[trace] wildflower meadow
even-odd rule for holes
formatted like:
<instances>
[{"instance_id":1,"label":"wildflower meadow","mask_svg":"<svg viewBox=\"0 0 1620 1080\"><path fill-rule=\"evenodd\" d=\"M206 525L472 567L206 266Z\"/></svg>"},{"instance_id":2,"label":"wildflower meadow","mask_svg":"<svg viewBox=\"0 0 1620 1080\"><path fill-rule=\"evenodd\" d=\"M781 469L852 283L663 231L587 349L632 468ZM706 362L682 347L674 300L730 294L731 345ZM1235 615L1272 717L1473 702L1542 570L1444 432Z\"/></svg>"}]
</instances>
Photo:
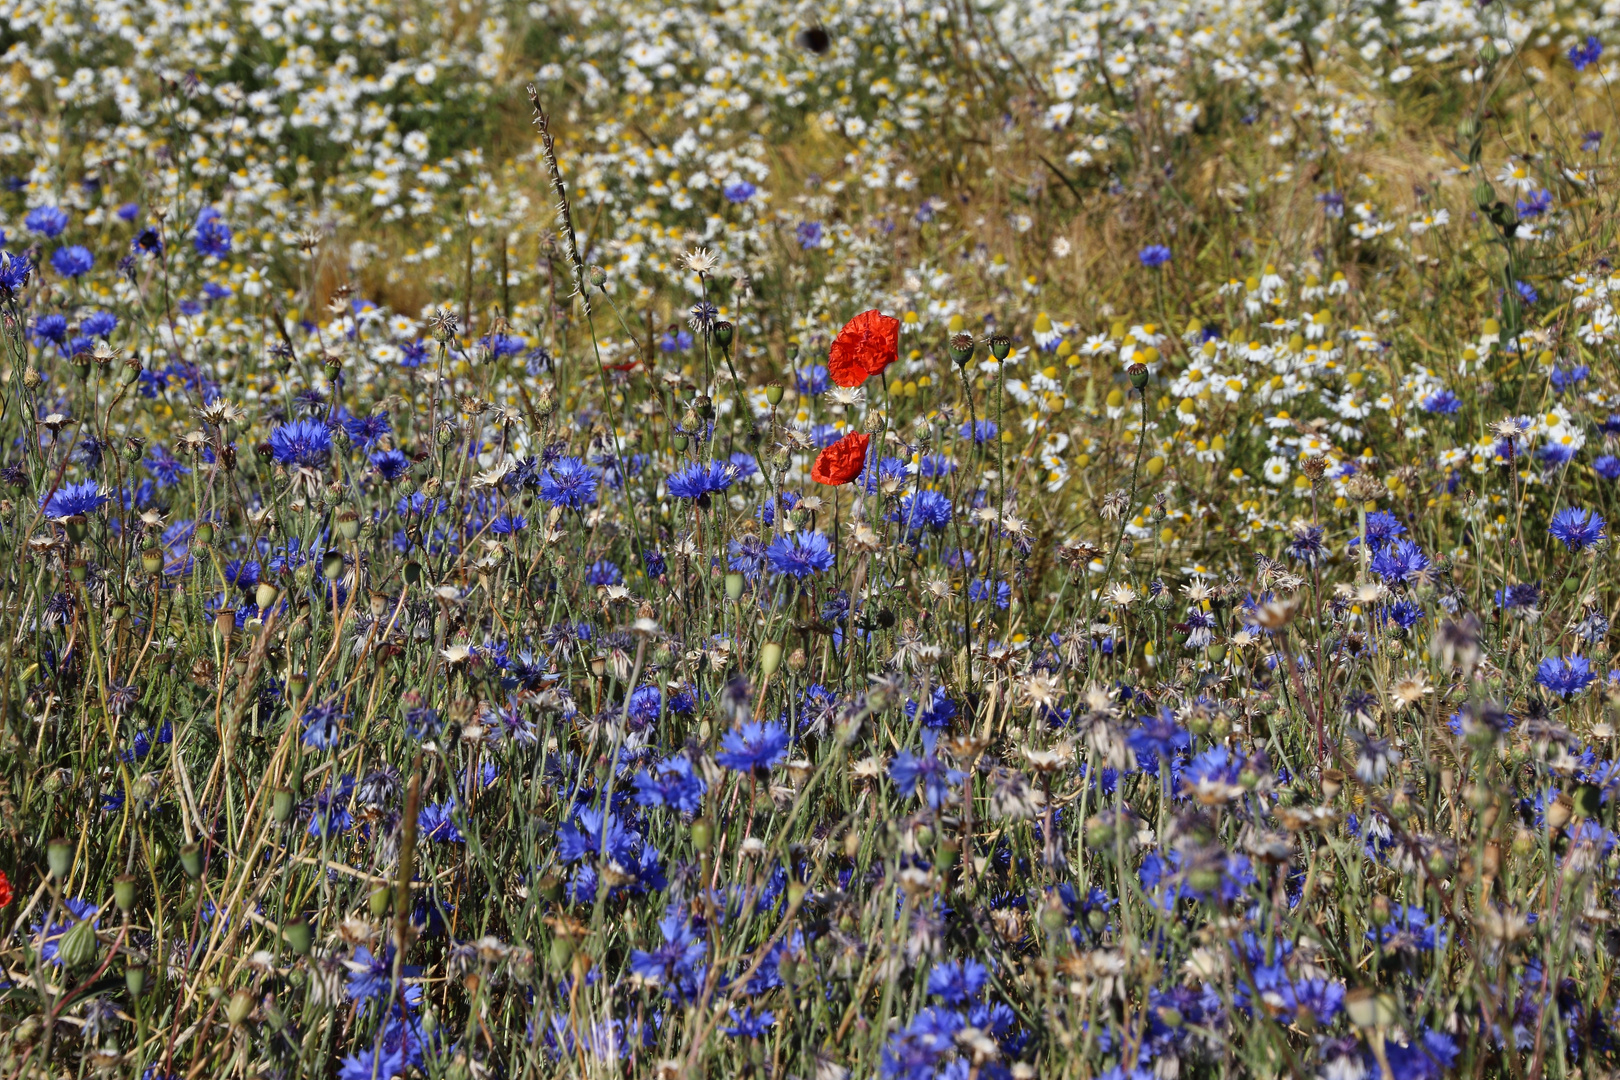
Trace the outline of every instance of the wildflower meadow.
<instances>
[{"instance_id":1,"label":"wildflower meadow","mask_svg":"<svg viewBox=\"0 0 1620 1080\"><path fill-rule=\"evenodd\" d=\"M1611 653L1620 609L1620 226L1619 7L1587 0L833 0L819 5L746 0L397 0L6 0L0 54L0 1077L22 1080L606 1080L1035 1080L1607 1078L1620 1069L1620 660Z\"/></svg>"}]
</instances>

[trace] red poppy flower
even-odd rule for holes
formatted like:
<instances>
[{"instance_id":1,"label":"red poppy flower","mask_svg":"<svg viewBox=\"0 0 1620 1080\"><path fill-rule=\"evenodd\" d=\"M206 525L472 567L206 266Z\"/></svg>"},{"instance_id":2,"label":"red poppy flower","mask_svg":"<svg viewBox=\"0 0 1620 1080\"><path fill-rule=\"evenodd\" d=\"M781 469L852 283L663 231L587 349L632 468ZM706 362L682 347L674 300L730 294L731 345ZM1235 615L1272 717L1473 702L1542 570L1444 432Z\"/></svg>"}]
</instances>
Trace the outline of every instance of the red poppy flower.
<instances>
[{"instance_id":1,"label":"red poppy flower","mask_svg":"<svg viewBox=\"0 0 1620 1080\"><path fill-rule=\"evenodd\" d=\"M870 436L859 432L851 432L835 443L822 450L811 468L811 479L817 483L835 486L849 483L858 477L864 467Z\"/></svg>"},{"instance_id":2,"label":"red poppy flower","mask_svg":"<svg viewBox=\"0 0 1620 1080\"><path fill-rule=\"evenodd\" d=\"M10 904L13 898L13 890L8 878L3 871L0 871L0 907L4 907Z\"/></svg>"},{"instance_id":3,"label":"red poppy flower","mask_svg":"<svg viewBox=\"0 0 1620 1080\"><path fill-rule=\"evenodd\" d=\"M831 348L828 363L828 372L833 381L843 387L858 387L870 376L880 373L897 358L900 324L898 319L875 310L870 310L856 315L840 331Z\"/></svg>"}]
</instances>

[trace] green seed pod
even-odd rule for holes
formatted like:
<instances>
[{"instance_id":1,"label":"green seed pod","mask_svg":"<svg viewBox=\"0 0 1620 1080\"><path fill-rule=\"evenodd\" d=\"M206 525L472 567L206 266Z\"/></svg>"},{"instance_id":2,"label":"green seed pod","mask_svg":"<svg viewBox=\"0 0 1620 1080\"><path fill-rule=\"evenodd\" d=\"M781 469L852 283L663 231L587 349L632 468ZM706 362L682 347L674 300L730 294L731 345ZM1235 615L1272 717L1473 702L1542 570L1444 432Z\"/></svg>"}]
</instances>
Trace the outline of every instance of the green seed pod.
<instances>
[{"instance_id":1,"label":"green seed pod","mask_svg":"<svg viewBox=\"0 0 1620 1080\"><path fill-rule=\"evenodd\" d=\"M254 1001L252 994L247 989L240 989L231 996L225 1010L228 1023L233 1027L240 1026L252 1012Z\"/></svg>"},{"instance_id":2,"label":"green seed pod","mask_svg":"<svg viewBox=\"0 0 1620 1080\"><path fill-rule=\"evenodd\" d=\"M200 877L202 873L202 861L200 847L194 843L182 845L179 851L179 857L183 871L190 878L194 880Z\"/></svg>"},{"instance_id":3,"label":"green seed pod","mask_svg":"<svg viewBox=\"0 0 1620 1080\"><path fill-rule=\"evenodd\" d=\"M779 666L782 658L782 645L777 642L767 642L762 646L760 656L760 664L762 672L767 675L773 674Z\"/></svg>"},{"instance_id":4,"label":"green seed pod","mask_svg":"<svg viewBox=\"0 0 1620 1080\"><path fill-rule=\"evenodd\" d=\"M293 792L285 787L278 787L272 795L272 817L278 824L285 824L292 816L295 806Z\"/></svg>"},{"instance_id":5,"label":"green seed pod","mask_svg":"<svg viewBox=\"0 0 1620 1080\"><path fill-rule=\"evenodd\" d=\"M774 408L780 404L784 396L784 388L779 384L770 384L765 391L765 396L768 404Z\"/></svg>"},{"instance_id":6,"label":"green seed pod","mask_svg":"<svg viewBox=\"0 0 1620 1080\"><path fill-rule=\"evenodd\" d=\"M126 967L125 974L126 986L132 998L137 998L141 996L144 990L147 972L145 966L137 964L132 964Z\"/></svg>"},{"instance_id":7,"label":"green seed pod","mask_svg":"<svg viewBox=\"0 0 1620 1080\"><path fill-rule=\"evenodd\" d=\"M964 370L971 361L975 350L975 343L972 336L965 333L953 335L949 343L949 350L953 361Z\"/></svg>"},{"instance_id":8,"label":"green seed pod","mask_svg":"<svg viewBox=\"0 0 1620 1080\"><path fill-rule=\"evenodd\" d=\"M155 547L150 547L143 550L141 554L141 566L143 573L150 575L157 575L162 571L164 564L164 555L162 549Z\"/></svg>"},{"instance_id":9,"label":"green seed pod","mask_svg":"<svg viewBox=\"0 0 1620 1080\"><path fill-rule=\"evenodd\" d=\"M746 582L743 574L735 572L730 572L725 575L724 584L725 594L728 600L735 602L741 598Z\"/></svg>"},{"instance_id":10,"label":"green seed pod","mask_svg":"<svg viewBox=\"0 0 1620 1080\"><path fill-rule=\"evenodd\" d=\"M360 528L360 521L359 516L351 507L342 507L335 513L335 527L337 532L343 539L353 541L359 536Z\"/></svg>"},{"instance_id":11,"label":"green seed pod","mask_svg":"<svg viewBox=\"0 0 1620 1080\"><path fill-rule=\"evenodd\" d=\"M273 607L280 595L280 591L278 587L267 581L260 581L256 587L255 592L255 602L262 616L267 613Z\"/></svg>"},{"instance_id":12,"label":"green seed pod","mask_svg":"<svg viewBox=\"0 0 1620 1080\"><path fill-rule=\"evenodd\" d=\"M344 574L344 559L342 553L335 550L330 550L322 557L321 570L322 576L328 581L334 581Z\"/></svg>"},{"instance_id":13,"label":"green seed pod","mask_svg":"<svg viewBox=\"0 0 1620 1080\"><path fill-rule=\"evenodd\" d=\"M114 901L120 912L127 915L132 911L135 905L136 891L136 878L131 875L122 875L114 879Z\"/></svg>"},{"instance_id":14,"label":"green seed pod","mask_svg":"<svg viewBox=\"0 0 1620 1080\"><path fill-rule=\"evenodd\" d=\"M74 848L71 842L64 838L57 838L48 842L46 851L48 872L54 880L60 881L68 875L73 860Z\"/></svg>"},{"instance_id":15,"label":"green seed pod","mask_svg":"<svg viewBox=\"0 0 1620 1080\"><path fill-rule=\"evenodd\" d=\"M282 937L292 952L301 956L306 956L310 953L313 942L313 927L301 916L294 916L282 925Z\"/></svg>"},{"instance_id":16,"label":"green seed pod","mask_svg":"<svg viewBox=\"0 0 1620 1080\"><path fill-rule=\"evenodd\" d=\"M86 968L93 964L99 950L95 928L91 920L87 919L76 923L58 939L57 947L59 955L66 966L73 970Z\"/></svg>"},{"instance_id":17,"label":"green seed pod","mask_svg":"<svg viewBox=\"0 0 1620 1080\"><path fill-rule=\"evenodd\" d=\"M720 349L729 351L734 335L734 325L728 321L721 321L714 323L712 330L713 339Z\"/></svg>"},{"instance_id":18,"label":"green seed pod","mask_svg":"<svg viewBox=\"0 0 1620 1080\"><path fill-rule=\"evenodd\" d=\"M1131 386L1139 391L1145 388L1149 379L1149 372L1146 365L1138 362L1130 365L1127 370Z\"/></svg>"},{"instance_id":19,"label":"green seed pod","mask_svg":"<svg viewBox=\"0 0 1620 1080\"><path fill-rule=\"evenodd\" d=\"M689 831L694 848L700 852L707 852L713 846L713 829L711 823L705 818L698 818L692 822Z\"/></svg>"},{"instance_id":20,"label":"green seed pod","mask_svg":"<svg viewBox=\"0 0 1620 1080\"><path fill-rule=\"evenodd\" d=\"M998 362L1005 361L1010 352L1011 342L1007 336L998 334L992 337L989 342L989 347L992 355Z\"/></svg>"},{"instance_id":21,"label":"green seed pod","mask_svg":"<svg viewBox=\"0 0 1620 1080\"><path fill-rule=\"evenodd\" d=\"M212 522L204 520L197 523L194 530L193 537L196 542L203 545L211 544L215 534L215 528Z\"/></svg>"}]
</instances>

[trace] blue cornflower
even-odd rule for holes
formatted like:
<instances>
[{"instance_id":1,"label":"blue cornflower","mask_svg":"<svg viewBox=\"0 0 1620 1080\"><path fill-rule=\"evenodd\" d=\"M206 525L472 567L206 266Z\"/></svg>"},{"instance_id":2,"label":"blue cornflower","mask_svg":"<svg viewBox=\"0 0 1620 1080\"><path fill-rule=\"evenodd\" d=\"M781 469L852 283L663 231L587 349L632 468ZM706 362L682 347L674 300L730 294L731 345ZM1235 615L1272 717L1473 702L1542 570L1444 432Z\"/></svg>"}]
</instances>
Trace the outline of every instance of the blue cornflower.
<instances>
[{"instance_id":1,"label":"blue cornflower","mask_svg":"<svg viewBox=\"0 0 1620 1080\"><path fill-rule=\"evenodd\" d=\"M941 997L947 1005L960 1006L979 996L988 982L989 972L985 965L973 959L961 961L950 961L935 964L928 978L927 989L929 993Z\"/></svg>"},{"instance_id":2,"label":"blue cornflower","mask_svg":"<svg viewBox=\"0 0 1620 1080\"><path fill-rule=\"evenodd\" d=\"M1549 382L1556 393L1561 394L1577 387L1590 376L1590 366L1583 364L1579 364L1569 368L1555 367L1548 375Z\"/></svg>"},{"instance_id":3,"label":"blue cornflower","mask_svg":"<svg viewBox=\"0 0 1620 1080\"><path fill-rule=\"evenodd\" d=\"M194 246L200 256L215 258L223 258L231 253L233 235L231 230L224 222L215 208L207 207L200 212L194 229Z\"/></svg>"},{"instance_id":4,"label":"blue cornflower","mask_svg":"<svg viewBox=\"0 0 1620 1080\"><path fill-rule=\"evenodd\" d=\"M766 549L763 539L752 533L748 533L735 540L731 541L728 546L728 569L741 573L751 579L756 578L764 567L766 555Z\"/></svg>"},{"instance_id":5,"label":"blue cornflower","mask_svg":"<svg viewBox=\"0 0 1620 1080\"><path fill-rule=\"evenodd\" d=\"M565 864L585 860L595 861L604 851L609 859L625 867L636 865L640 837L625 826L618 815L585 806L577 806L572 821L560 826L557 832L557 855Z\"/></svg>"},{"instance_id":6,"label":"blue cornflower","mask_svg":"<svg viewBox=\"0 0 1620 1080\"><path fill-rule=\"evenodd\" d=\"M1425 412L1452 415L1460 410L1462 402L1450 389L1443 389L1425 397L1419 405Z\"/></svg>"},{"instance_id":7,"label":"blue cornflower","mask_svg":"<svg viewBox=\"0 0 1620 1080\"><path fill-rule=\"evenodd\" d=\"M796 389L801 395L816 396L826 392L830 384L828 371L825 365L818 364L798 369L794 376Z\"/></svg>"},{"instance_id":8,"label":"blue cornflower","mask_svg":"<svg viewBox=\"0 0 1620 1080\"><path fill-rule=\"evenodd\" d=\"M1539 216L1545 213L1550 209L1552 201L1551 191L1541 190L1532 193L1528 200L1516 200L1515 208L1517 216L1521 218L1531 218Z\"/></svg>"},{"instance_id":9,"label":"blue cornflower","mask_svg":"<svg viewBox=\"0 0 1620 1080\"><path fill-rule=\"evenodd\" d=\"M418 828L421 836L431 841L449 843L464 843L465 838L455 825L452 816L455 809L455 801L453 797L443 802L426 806L418 814Z\"/></svg>"},{"instance_id":10,"label":"blue cornflower","mask_svg":"<svg viewBox=\"0 0 1620 1080\"><path fill-rule=\"evenodd\" d=\"M811 250L822 246L824 238L824 228L820 222L804 221L795 228L795 238L803 250Z\"/></svg>"},{"instance_id":11,"label":"blue cornflower","mask_svg":"<svg viewBox=\"0 0 1620 1080\"><path fill-rule=\"evenodd\" d=\"M271 434L268 444L276 461L283 466L321 467L329 460L332 444L329 430L320 422L310 418L301 418L280 426Z\"/></svg>"},{"instance_id":12,"label":"blue cornflower","mask_svg":"<svg viewBox=\"0 0 1620 1080\"><path fill-rule=\"evenodd\" d=\"M1506 610L1535 607L1540 599L1539 585L1535 583L1517 583L1494 591L1494 597L1496 605Z\"/></svg>"},{"instance_id":13,"label":"blue cornflower","mask_svg":"<svg viewBox=\"0 0 1620 1080\"><path fill-rule=\"evenodd\" d=\"M1588 36L1584 43L1570 47L1567 54L1572 64L1577 71L1581 71L1597 62L1604 50L1601 42L1595 36Z\"/></svg>"},{"instance_id":14,"label":"blue cornflower","mask_svg":"<svg viewBox=\"0 0 1620 1080\"><path fill-rule=\"evenodd\" d=\"M429 361L430 355L428 345L419 338L401 346L401 366L407 368L416 368Z\"/></svg>"},{"instance_id":15,"label":"blue cornflower","mask_svg":"<svg viewBox=\"0 0 1620 1080\"><path fill-rule=\"evenodd\" d=\"M652 578L659 578L666 572L667 566L665 558L660 551L649 549L642 553L647 575Z\"/></svg>"},{"instance_id":16,"label":"blue cornflower","mask_svg":"<svg viewBox=\"0 0 1620 1080\"><path fill-rule=\"evenodd\" d=\"M632 950L629 962L631 972L647 983L664 987L666 994L679 1001L693 997L701 984L704 972L703 963L707 949L705 941L673 908L658 924L665 943L652 951Z\"/></svg>"},{"instance_id":17,"label":"blue cornflower","mask_svg":"<svg viewBox=\"0 0 1620 1080\"><path fill-rule=\"evenodd\" d=\"M1605 539L1605 523L1603 518L1594 511L1576 507L1569 507L1558 512L1552 517L1548 533L1560 541L1572 552L1581 550Z\"/></svg>"},{"instance_id":18,"label":"blue cornflower","mask_svg":"<svg viewBox=\"0 0 1620 1080\"><path fill-rule=\"evenodd\" d=\"M722 751L714 755L716 762L726 768L741 772L761 773L770 770L785 758L789 741L787 729L781 724L774 721L747 721L722 737Z\"/></svg>"},{"instance_id":19,"label":"blue cornflower","mask_svg":"<svg viewBox=\"0 0 1620 1080\"><path fill-rule=\"evenodd\" d=\"M917 719L920 711L922 725L927 728L938 729L946 729L958 711L955 703L946 693L943 687L935 686L932 691L929 703L925 708L920 709L916 700L908 700L905 709L908 719Z\"/></svg>"},{"instance_id":20,"label":"blue cornflower","mask_svg":"<svg viewBox=\"0 0 1620 1080\"><path fill-rule=\"evenodd\" d=\"M305 714L302 742L310 748L322 750L329 749L339 745L343 738L342 722L344 718L336 702L328 701L314 706Z\"/></svg>"},{"instance_id":21,"label":"blue cornflower","mask_svg":"<svg viewBox=\"0 0 1620 1080\"><path fill-rule=\"evenodd\" d=\"M522 515L507 513L500 514L489 523L489 530L493 535L502 536L510 536L521 532L527 528L528 520Z\"/></svg>"},{"instance_id":22,"label":"blue cornflower","mask_svg":"<svg viewBox=\"0 0 1620 1080\"><path fill-rule=\"evenodd\" d=\"M1594 460L1592 468L1602 477L1612 481L1620 478L1620 458L1613 455L1603 455Z\"/></svg>"},{"instance_id":23,"label":"blue cornflower","mask_svg":"<svg viewBox=\"0 0 1620 1080\"><path fill-rule=\"evenodd\" d=\"M1324 212L1329 218L1342 219L1344 215L1345 199L1342 193L1335 191L1330 191L1316 196L1316 201L1322 205Z\"/></svg>"},{"instance_id":24,"label":"blue cornflower","mask_svg":"<svg viewBox=\"0 0 1620 1080\"><path fill-rule=\"evenodd\" d=\"M1163 266L1171 260L1171 251L1167 246L1154 244L1143 248L1139 253L1139 260L1144 267L1155 269Z\"/></svg>"},{"instance_id":25,"label":"blue cornflower","mask_svg":"<svg viewBox=\"0 0 1620 1080\"><path fill-rule=\"evenodd\" d=\"M996 608L1005 610L1010 605L1010 584L1005 581L995 583L993 590L990 582L983 578L972 579L969 585L968 593L970 602L980 602L993 597Z\"/></svg>"},{"instance_id":26,"label":"blue cornflower","mask_svg":"<svg viewBox=\"0 0 1620 1080\"><path fill-rule=\"evenodd\" d=\"M994 441L998 434L998 428L994 421L988 420L980 420L975 423L965 422L960 426L959 435L963 438L971 437L976 444L981 444Z\"/></svg>"},{"instance_id":27,"label":"blue cornflower","mask_svg":"<svg viewBox=\"0 0 1620 1080\"><path fill-rule=\"evenodd\" d=\"M621 584L623 580L623 574L621 568L613 562L608 560L598 560L586 568L586 582L593 586L609 586Z\"/></svg>"},{"instance_id":28,"label":"blue cornflower","mask_svg":"<svg viewBox=\"0 0 1620 1080\"><path fill-rule=\"evenodd\" d=\"M690 760L683 755L678 754L663 760L636 774L633 780L636 801L642 806L666 806L685 814L695 814L700 810L707 785L703 778L696 773ZM657 687L645 687L652 690L657 694Z\"/></svg>"},{"instance_id":29,"label":"blue cornflower","mask_svg":"<svg viewBox=\"0 0 1620 1080\"><path fill-rule=\"evenodd\" d=\"M770 568L775 574L785 574L800 579L831 569L834 564L834 554L826 537L820 532L793 533L779 537L766 549L766 558Z\"/></svg>"},{"instance_id":30,"label":"blue cornflower","mask_svg":"<svg viewBox=\"0 0 1620 1080\"><path fill-rule=\"evenodd\" d=\"M922 753L917 755L908 750L897 753L890 764L889 773L892 781L905 795L910 795L921 786L923 796L932 808L940 809L953 786L965 779L966 774L948 766L935 755L938 733L933 730L924 730L921 735Z\"/></svg>"},{"instance_id":31,"label":"blue cornflower","mask_svg":"<svg viewBox=\"0 0 1620 1080\"><path fill-rule=\"evenodd\" d=\"M61 275L68 278L76 278L90 271L93 266L94 258L90 251L82 245L71 245L54 250L51 257L51 266Z\"/></svg>"},{"instance_id":32,"label":"blue cornflower","mask_svg":"<svg viewBox=\"0 0 1620 1080\"><path fill-rule=\"evenodd\" d=\"M915 533L925 530L942 531L952 520L952 504L944 493L930 489L925 489L904 497L896 511L891 515L891 519L902 523L908 532Z\"/></svg>"},{"instance_id":33,"label":"blue cornflower","mask_svg":"<svg viewBox=\"0 0 1620 1080\"><path fill-rule=\"evenodd\" d=\"M727 1010L731 1025L722 1031L729 1038L758 1038L764 1035L775 1025L776 1019L770 1010L762 1010L756 1015L750 1005L740 1013L734 1009Z\"/></svg>"},{"instance_id":34,"label":"blue cornflower","mask_svg":"<svg viewBox=\"0 0 1620 1080\"><path fill-rule=\"evenodd\" d=\"M1568 658L1548 657L1541 660L1537 670L1537 682L1550 692L1566 698L1580 692L1597 679L1598 674L1591 669L1590 661L1585 657L1577 655Z\"/></svg>"},{"instance_id":35,"label":"blue cornflower","mask_svg":"<svg viewBox=\"0 0 1620 1080\"><path fill-rule=\"evenodd\" d=\"M1320 559L1323 549L1323 529L1316 525L1303 525L1296 528L1285 551L1290 558L1303 563L1308 567L1314 567Z\"/></svg>"},{"instance_id":36,"label":"blue cornflower","mask_svg":"<svg viewBox=\"0 0 1620 1080\"><path fill-rule=\"evenodd\" d=\"M356 1053L345 1056L339 1067L338 1080L397 1080L405 1075L406 1063L402 1049L384 1050L379 1053L370 1048L359 1048Z\"/></svg>"},{"instance_id":37,"label":"blue cornflower","mask_svg":"<svg viewBox=\"0 0 1620 1080\"><path fill-rule=\"evenodd\" d=\"M723 188L722 193L728 201L739 204L748 202L757 193L757 187L752 183L745 181L739 181Z\"/></svg>"},{"instance_id":38,"label":"blue cornflower","mask_svg":"<svg viewBox=\"0 0 1620 1080\"><path fill-rule=\"evenodd\" d=\"M731 484L734 478L731 467L717 462L695 463L670 475L667 481L667 491L672 498L701 500L712 494L725 491Z\"/></svg>"},{"instance_id":39,"label":"blue cornflower","mask_svg":"<svg viewBox=\"0 0 1620 1080\"><path fill-rule=\"evenodd\" d=\"M64 231L69 222L68 214L57 206L47 205L34 208L24 217L24 225L29 231L43 236L49 239L54 239Z\"/></svg>"},{"instance_id":40,"label":"blue cornflower","mask_svg":"<svg viewBox=\"0 0 1620 1080\"><path fill-rule=\"evenodd\" d=\"M1387 582L1408 582L1422 575L1428 569L1429 561L1416 543L1407 539L1395 539L1376 552L1369 563L1369 568Z\"/></svg>"},{"instance_id":41,"label":"blue cornflower","mask_svg":"<svg viewBox=\"0 0 1620 1080\"><path fill-rule=\"evenodd\" d=\"M1516 292L1526 304L1533 305L1539 301L1539 295L1536 289L1528 282L1521 280L1515 280L1514 287Z\"/></svg>"},{"instance_id":42,"label":"blue cornflower","mask_svg":"<svg viewBox=\"0 0 1620 1080\"><path fill-rule=\"evenodd\" d=\"M385 481L392 482L405 475L413 465L411 459L400 450L393 449L371 454L369 460L373 468Z\"/></svg>"},{"instance_id":43,"label":"blue cornflower","mask_svg":"<svg viewBox=\"0 0 1620 1080\"><path fill-rule=\"evenodd\" d=\"M40 505L46 517L62 518L91 514L108 501L108 496L100 492L97 484L93 481L85 481L75 484L67 484L41 497Z\"/></svg>"},{"instance_id":44,"label":"blue cornflower","mask_svg":"<svg viewBox=\"0 0 1620 1080\"><path fill-rule=\"evenodd\" d=\"M1163 706L1156 715L1139 717L1141 726L1128 733L1127 741L1147 772L1156 772L1158 758L1170 758L1180 751L1189 750L1191 743L1189 733L1177 724L1173 711Z\"/></svg>"},{"instance_id":45,"label":"blue cornflower","mask_svg":"<svg viewBox=\"0 0 1620 1080\"><path fill-rule=\"evenodd\" d=\"M85 316L80 322L80 332L89 337L106 339L118 324L118 319L113 313L104 311L96 311Z\"/></svg>"},{"instance_id":46,"label":"blue cornflower","mask_svg":"<svg viewBox=\"0 0 1620 1080\"><path fill-rule=\"evenodd\" d=\"M391 423L387 412L377 412L365 417L349 417L343 421L343 425L350 438L364 450L370 450L385 435L391 432Z\"/></svg>"},{"instance_id":47,"label":"blue cornflower","mask_svg":"<svg viewBox=\"0 0 1620 1080\"><path fill-rule=\"evenodd\" d=\"M37 317L31 332L36 344L53 343L59 345L65 344L68 326L66 317L58 312Z\"/></svg>"},{"instance_id":48,"label":"blue cornflower","mask_svg":"<svg viewBox=\"0 0 1620 1080\"><path fill-rule=\"evenodd\" d=\"M549 504L578 510L596 503L597 478L593 471L578 457L563 457L554 462L540 478L540 496Z\"/></svg>"},{"instance_id":49,"label":"blue cornflower","mask_svg":"<svg viewBox=\"0 0 1620 1080\"><path fill-rule=\"evenodd\" d=\"M381 952L374 954L364 944L356 947L353 959L345 965L349 970L346 992L348 999L361 1004L387 996L393 986L394 948L391 944ZM415 978L421 974L421 967L406 965L401 973L408 978ZM420 987L411 987L406 991L415 990L420 994Z\"/></svg>"},{"instance_id":50,"label":"blue cornflower","mask_svg":"<svg viewBox=\"0 0 1620 1080\"><path fill-rule=\"evenodd\" d=\"M8 252L0 252L0 294L8 298L12 296L19 290L25 287L33 271L34 267L30 260L20 255L13 255Z\"/></svg>"}]
</instances>

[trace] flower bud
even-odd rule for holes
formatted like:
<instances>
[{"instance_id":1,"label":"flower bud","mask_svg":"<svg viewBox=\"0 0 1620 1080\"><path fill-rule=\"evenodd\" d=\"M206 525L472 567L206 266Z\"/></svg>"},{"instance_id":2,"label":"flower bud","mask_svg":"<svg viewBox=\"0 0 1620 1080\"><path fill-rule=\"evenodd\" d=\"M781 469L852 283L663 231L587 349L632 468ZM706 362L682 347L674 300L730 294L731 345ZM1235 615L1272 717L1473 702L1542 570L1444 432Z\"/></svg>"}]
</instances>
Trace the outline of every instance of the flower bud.
<instances>
[{"instance_id":1,"label":"flower bud","mask_svg":"<svg viewBox=\"0 0 1620 1080\"><path fill-rule=\"evenodd\" d=\"M593 265L589 270L589 280L591 285L599 289L604 289L607 278L607 274L602 267Z\"/></svg>"}]
</instances>

